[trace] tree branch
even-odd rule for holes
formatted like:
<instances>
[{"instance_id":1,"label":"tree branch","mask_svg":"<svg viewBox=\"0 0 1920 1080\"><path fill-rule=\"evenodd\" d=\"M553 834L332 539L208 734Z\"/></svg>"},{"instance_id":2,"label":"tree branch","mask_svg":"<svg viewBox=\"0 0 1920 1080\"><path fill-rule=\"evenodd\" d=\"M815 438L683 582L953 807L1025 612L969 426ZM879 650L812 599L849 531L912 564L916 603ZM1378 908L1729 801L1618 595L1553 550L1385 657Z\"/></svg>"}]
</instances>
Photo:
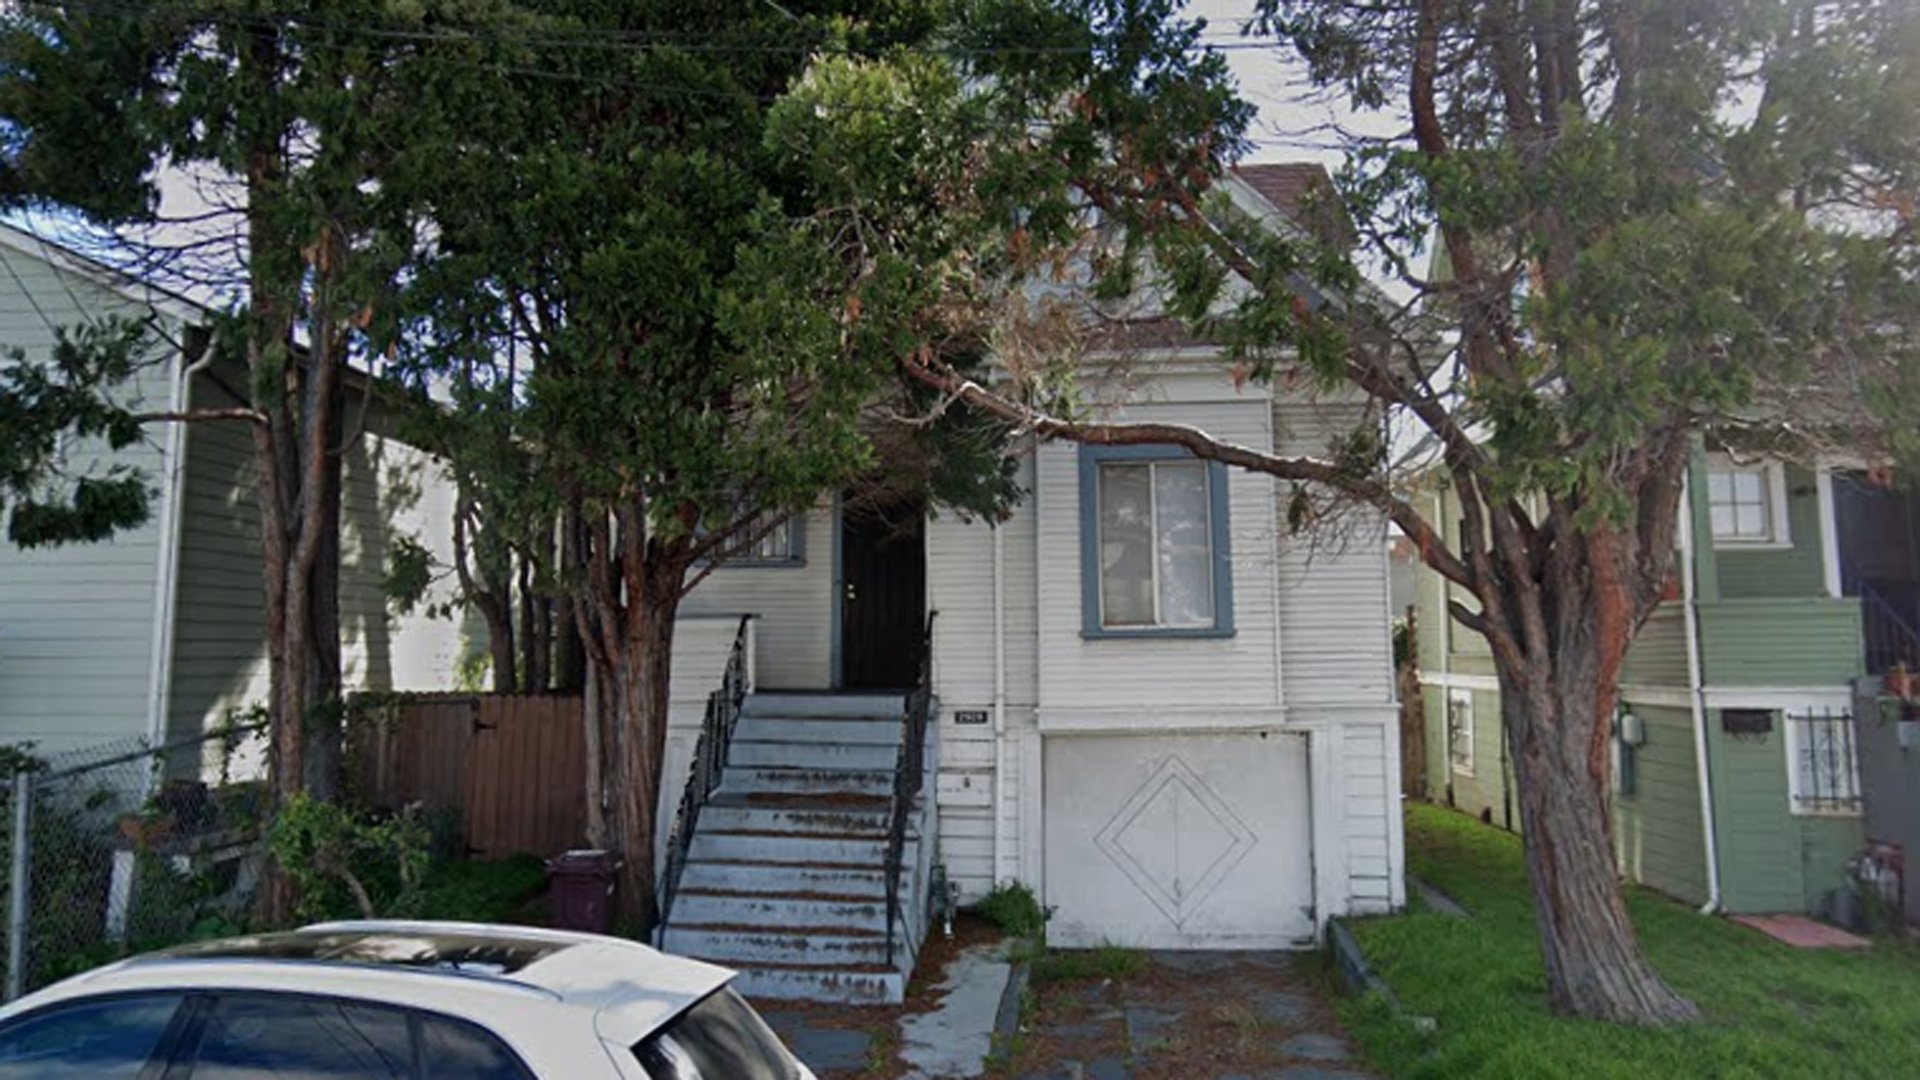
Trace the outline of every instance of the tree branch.
<instances>
[{"instance_id":1,"label":"tree branch","mask_svg":"<svg viewBox=\"0 0 1920 1080\"><path fill-rule=\"evenodd\" d=\"M1474 574L1447 550L1443 540L1425 518L1378 477L1356 474L1333 463L1312 458L1284 456L1218 440L1198 428L1182 424L1159 422L1090 423L1053 416L997 393L922 354L902 361L907 373L920 382L1041 437L1095 445L1169 444L1178 446L1201 458L1284 479L1322 485L1378 508L1402 528L1430 567L1478 595Z\"/></svg>"},{"instance_id":2,"label":"tree branch","mask_svg":"<svg viewBox=\"0 0 1920 1080\"><path fill-rule=\"evenodd\" d=\"M268 422L267 414L257 409L241 407L151 412L135 414L134 419L142 423L157 422L179 422L190 423L220 421L243 421L264 425Z\"/></svg>"}]
</instances>

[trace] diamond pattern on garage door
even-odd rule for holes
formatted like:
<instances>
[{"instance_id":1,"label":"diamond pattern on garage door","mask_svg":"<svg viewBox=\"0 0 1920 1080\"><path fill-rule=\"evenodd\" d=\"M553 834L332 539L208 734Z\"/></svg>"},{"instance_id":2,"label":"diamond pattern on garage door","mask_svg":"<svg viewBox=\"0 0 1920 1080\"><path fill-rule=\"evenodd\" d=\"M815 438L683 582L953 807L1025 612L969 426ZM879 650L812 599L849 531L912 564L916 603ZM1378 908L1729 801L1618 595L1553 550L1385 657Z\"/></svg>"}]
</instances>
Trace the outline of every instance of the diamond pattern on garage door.
<instances>
[{"instance_id":1,"label":"diamond pattern on garage door","mask_svg":"<svg viewBox=\"0 0 1920 1080\"><path fill-rule=\"evenodd\" d=\"M1177 756L1167 756L1096 836L1095 845L1120 868L1129 880L1176 928L1180 928L1255 845L1258 839L1208 783Z\"/></svg>"}]
</instances>

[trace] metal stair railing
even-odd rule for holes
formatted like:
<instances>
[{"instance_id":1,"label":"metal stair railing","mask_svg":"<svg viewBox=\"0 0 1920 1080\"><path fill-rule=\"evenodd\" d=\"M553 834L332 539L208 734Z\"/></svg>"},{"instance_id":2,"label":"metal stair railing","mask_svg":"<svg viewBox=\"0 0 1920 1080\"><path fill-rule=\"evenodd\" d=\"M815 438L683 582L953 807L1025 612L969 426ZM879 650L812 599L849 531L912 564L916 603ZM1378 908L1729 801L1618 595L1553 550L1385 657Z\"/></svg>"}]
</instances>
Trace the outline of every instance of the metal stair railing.
<instances>
[{"instance_id":1,"label":"metal stair railing","mask_svg":"<svg viewBox=\"0 0 1920 1080\"><path fill-rule=\"evenodd\" d=\"M1902 610L1877 589L1864 583L1859 586L1862 608L1867 670L1874 674L1884 673L1896 663L1903 663L1911 669L1920 667L1920 633Z\"/></svg>"},{"instance_id":2,"label":"metal stair railing","mask_svg":"<svg viewBox=\"0 0 1920 1080\"><path fill-rule=\"evenodd\" d=\"M916 684L906 697L902 726L902 738L895 765L884 874L887 906L886 953L889 967L894 963L897 928L902 916L901 891L904 850L908 823L916 800L924 788L926 741L931 699L933 625L937 612L929 611L921 642Z\"/></svg>"},{"instance_id":3,"label":"metal stair railing","mask_svg":"<svg viewBox=\"0 0 1920 1080\"><path fill-rule=\"evenodd\" d=\"M669 840L658 898L656 942L662 943L701 812L723 777L734 733L749 686L747 667L747 634L753 615L741 616L718 689L710 693L689 774Z\"/></svg>"}]
</instances>

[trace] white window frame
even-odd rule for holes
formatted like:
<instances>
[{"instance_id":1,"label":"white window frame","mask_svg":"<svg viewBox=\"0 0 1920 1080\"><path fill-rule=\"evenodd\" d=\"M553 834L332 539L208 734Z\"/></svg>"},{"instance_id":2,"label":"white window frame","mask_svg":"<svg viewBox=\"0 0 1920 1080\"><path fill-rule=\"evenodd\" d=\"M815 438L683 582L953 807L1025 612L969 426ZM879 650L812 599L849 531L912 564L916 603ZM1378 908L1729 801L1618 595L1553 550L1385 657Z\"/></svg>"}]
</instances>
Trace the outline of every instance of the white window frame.
<instances>
[{"instance_id":1,"label":"white window frame","mask_svg":"<svg viewBox=\"0 0 1920 1080\"><path fill-rule=\"evenodd\" d=\"M1711 541L1715 550L1786 550L1792 547L1784 466L1778 459L1767 459L1751 462L1741 462L1724 453L1709 454L1707 463L1708 481L1705 492ZM1767 508L1768 534L1763 537L1728 536L1712 530L1712 476L1716 474L1759 474L1768 503Z\"/></svg>"},{"instance_id":2,"label":"white window frame","mask_svg":"<svg viewBox=\"0 0 1920 1080\"><path fill-rule=\"evenodd\" d=\"M1799 766L1803 725L1794 718L1810 714L1813 710L1785 708L1774 711L1783 730L1790 813L1797 817L1860 817L1864 811L1859 739L1851 736L1849 742L1852 770L1850 793L1854 806L1829 806L1807 805L1811 796L1805 790ZM1845 717L1850 726L1853 722L1849 713L1834 713L1836 722Z\"/></svg>"},{"instance_id":3,"label":"white window frame","mask_svg":"<svg viewBox=\"0 0 1920 1080\"><path fill-rule=\"evenodd\" d=\"M1477 752L1475 736L1476 719L1473 692L1467 688L1448 688L1446 700L1447 708L1445 718L1446 750L1450 771L1456 775L1474 777ZM1467 752L1463 759L1456 752L1456 745L1463 741ZM1456 738L1455 720L1457 715L1465 719L1458 729L1458 734L1465 738Z\"/></svg>"}]
</instances>

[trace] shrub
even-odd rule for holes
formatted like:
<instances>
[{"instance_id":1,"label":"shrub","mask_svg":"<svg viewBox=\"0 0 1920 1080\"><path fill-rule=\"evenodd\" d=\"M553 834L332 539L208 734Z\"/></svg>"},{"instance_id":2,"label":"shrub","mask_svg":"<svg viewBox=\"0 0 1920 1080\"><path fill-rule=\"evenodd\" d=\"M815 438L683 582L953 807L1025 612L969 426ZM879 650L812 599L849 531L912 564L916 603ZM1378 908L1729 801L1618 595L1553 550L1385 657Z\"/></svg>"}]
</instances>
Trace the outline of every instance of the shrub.
<instances>
[{"instance_id":1,"label":"shrub","mask_svg":"<svg viewBox=\"0 0 1920 1080\"><path fill-rule=\"evenodd\" d=\"M427 919L484 922L526 921L524 913L530 901L544 889L547 881L546 867L538 857L523 855L495 861L449 862L436 865L428 872L408 914Z\"/></svg>"},{"instance_id":2,"label":"shrub","mask_svg":"<svg viewBox=\"0 0 1920 1080\"><path fill-rule=\"evenodd\" d=\"M1039 939L1043 937L1047 915L1031 888L1023 883L1014 882L998 885L975 906L974 913L1008 934L1017 937Z\"/></svg>"}]
</instances>

